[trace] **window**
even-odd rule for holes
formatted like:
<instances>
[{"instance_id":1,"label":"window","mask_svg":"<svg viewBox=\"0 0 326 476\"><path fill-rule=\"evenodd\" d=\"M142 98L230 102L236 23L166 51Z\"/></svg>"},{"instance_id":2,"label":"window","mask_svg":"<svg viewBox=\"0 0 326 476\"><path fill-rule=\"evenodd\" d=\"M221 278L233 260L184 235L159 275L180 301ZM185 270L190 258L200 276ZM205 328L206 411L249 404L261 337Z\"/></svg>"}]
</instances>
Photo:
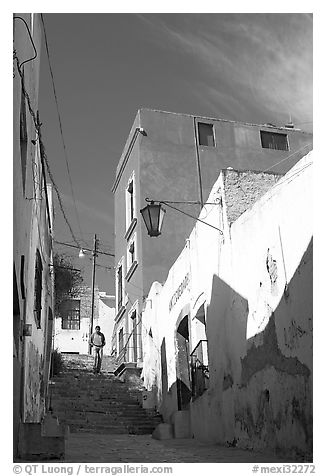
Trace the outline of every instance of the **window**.
<instances>
[{"instance_id":1,"label":"window","mask_svg":"<svg viewBox=\"0 0 326 476\"><path fill-rule=\"evenodd\" d=\"M130 263L132 266L132 264L135 260L135 243L133 242L131 242L128 249L130 259Z\"/></svg>"},{"instance_id":2,"label":"window","mask_svg":"<svg viewBox=\"0 0 326 476\"><path fill-rule=\"evenodd\" d=\"M135 212L136 208L135 197L135 184L134 173L133 173L128 182L128 184L126 190L126 226L127 230L132 225L136 218L136 213Z\"/></svg>"},{"instance_id":3,"label":"window","mask_svg":"<svg viewBox=\"0 0 326 476\"><path fill-rule=\"evenodd\" d=\"M123 296L123 275L122 271L123 271L122 267L122 263L121 263L118 268L117 273L117 288L118 309L119 311L122 306Z\"/></svg>"},{"instance_id":4,"label":"window","mask_svg":"<svg viewBox=\"0 0 326 476\"><path fill-rule=\"evenodd\" d=\"M118 338L118 348L119 354L122 352L123 348L123 329L122 327L119 331Z\"/></svg>"},{"instance_id":5,"label":"window","mask_svg":"<svg viewBox=\"0 0 326 476\"><path fill-rule=\"evenodd\" d=\"M24 94L22 89L21 94L20 119L20 141L21 163L22 180L23 188L23 193L25 194L26 171L27 153L27 143L28 139L27 134L26 109L26 103Z\"/></svg>"},{"instance_id":6,"label":"window","mask_svg":"<svg viewBox=\"0 0 326 476\"><path fill-rule=\"evenodd\" d=\"M69 330L80 330L80 300L75 299L73 300L67 300L62 303L60 307L60 313L62 320L62 329Z\"/></svg>"},{"instance_id":7,"label":"window","mask_svg":"<svg viewBox=\"0 0 326 476\"><path fill-rule=\"evenodd\" d=\"M38 249L36 252L35 266L34 289L34 314L38 329L41 325L42 293L42 273L43 269L41 257Z\"/></svg>"},{"instance_id":8,"label":"window","mask_svg":"<svg viewBox=\"0 0 326 476\"><path fill-rule=\"evenodd\" d=\"M133 220L134 216L134 184L133 180L131 180L128 185L128 186L127 190L129 198L128 202L129 223Z\"/></svg>"},{"instance_id":9,"label":"window","mask_svg":"<svg viewBox=\"0 0 326 476\"><path fill-rule=\"evenodd\" d=\"M264 131L260 131L261 143L262 147L265 148L277 150L281 150L288 151L289 149L288 139L286 134Z\"/></svg>"},{"instance_id":10,"label":"window","mask_svg":"<svg viewBox=\"0 0 326 476\"><path fill-rule=\"evenodd\" d=\"M215 147L215 143L213 125L211 124L198 122L198 129L199 145Z\"/></svg>"}]
</instances>

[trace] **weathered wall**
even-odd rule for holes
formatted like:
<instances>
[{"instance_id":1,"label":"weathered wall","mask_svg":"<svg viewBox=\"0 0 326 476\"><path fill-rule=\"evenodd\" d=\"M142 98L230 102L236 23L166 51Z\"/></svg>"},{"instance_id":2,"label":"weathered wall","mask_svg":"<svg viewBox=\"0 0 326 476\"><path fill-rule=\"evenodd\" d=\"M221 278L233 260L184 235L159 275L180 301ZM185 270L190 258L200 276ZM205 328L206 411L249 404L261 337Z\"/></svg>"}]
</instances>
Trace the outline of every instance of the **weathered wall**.
<instances>
[{"instance_id":1,"label":"weathered wall","mask_svg":"<svg viewBox=\"0 0 326 476\"><path fill-rule=\"evenodd\" d=\"M40 154L35 125L23 92L22 81L16 61L14 58L13 112L13 235L14 283L14 388L15 395L13 412L14 416L14 455L18 453L18 427L21 422L39 422L45 411L49 365L50 348L48 344L51 340L52 326L51 318L53 306L53 282L51 270L52 240L50 229L52 218L51 187L47 186L49 202L49 217L45 203L45 185L42 179ZM23 78L24 88L29 97L30 105L36 115L38 108L39 69L41 49L41 35L40 14L13 14L19 18L13 19L14 31L14 49ZM42 277L41 317L39 326L36 320L34 310L35 262L37 249L39 251L43 268ZM32 37L36 51L36 56L33 60L34 52L30 39L29 31ZM27 325L31 335L23 335ZM26 24L21 19L25 20Z\"/></svg>"},{"instance_id":2,"label":"weathered wall","mask_svg":"<svg viewBox=\"0 0 326 476\"><path fill-rule=\"evenodd\" d=\"M310 153L283 177L260 177L261 187L266 193L256 202L247 201L248 211L231 209L238 217L233 223L227 220L228 210L226 194L232 195L226 175L236 178L233 171L226 171L214 185L209 201L216 200L221 206L206 206L200 215L224 231L223 240L217 231L198 223L190 236L189 242L171 269L162 290L156 283L148 298L153 304L145 307L143 336L144 342L144 381L147 388L157 388L158 407L169 422L177 408L174 388L176 377L176 357L175 330L181 316L187 315L190 329L190 352L201 338L196 326L196 314L202 303L205 308L209 364L209 389L201 396L191 402L190 410L193 435L198 438L223 443L227 442L245 447L279 449L288 454L292 452L308 457L312 450L312 252L311 185L312 157ZM162 392L162 370L160 351L163 341L166 351L168 392ZM173 307L168 307L173 295L190 268L190 280ZM244 182L248 184L248 176L239 174L233 184L233 192ZM150 346L148 329L152 328L154 348ZM271 180L276 184L266 192ZM257 192L255 185L251 191L254 197Z\"/></svg>"}]
</instances>

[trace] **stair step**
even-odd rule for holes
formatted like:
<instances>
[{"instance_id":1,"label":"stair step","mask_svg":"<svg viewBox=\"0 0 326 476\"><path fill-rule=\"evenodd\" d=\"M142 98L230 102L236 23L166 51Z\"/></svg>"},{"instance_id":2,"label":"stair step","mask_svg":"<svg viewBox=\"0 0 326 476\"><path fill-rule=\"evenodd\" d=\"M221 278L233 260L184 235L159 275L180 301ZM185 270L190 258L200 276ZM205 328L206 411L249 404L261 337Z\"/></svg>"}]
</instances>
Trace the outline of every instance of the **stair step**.
<instances>
[{"instance_id":1,"label":"stair step","mask_svg":"<svg viewBox=\"0 0 326 476\"><path fill-rule=\"evenodd\" d=\"M60 422L67 424L72 432L84 432L112 434L151 434L157 425L162 421L160 416L154 411L148 412L141 407L142 395L142 385L133 386L118 379L113 373L113 360L105 359L103 367L104 371L97 375L92 372L93 358L88 356L64 355L64 371L50 382L51 406L55 415L58 416Z\"/></svg>"}]
</instances>

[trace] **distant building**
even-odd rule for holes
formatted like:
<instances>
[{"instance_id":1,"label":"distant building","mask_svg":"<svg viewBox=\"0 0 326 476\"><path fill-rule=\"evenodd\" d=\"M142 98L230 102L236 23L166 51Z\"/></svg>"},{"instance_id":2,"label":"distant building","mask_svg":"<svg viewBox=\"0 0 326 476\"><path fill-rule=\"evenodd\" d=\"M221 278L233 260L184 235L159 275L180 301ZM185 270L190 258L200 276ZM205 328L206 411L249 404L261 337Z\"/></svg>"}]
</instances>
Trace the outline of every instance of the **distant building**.
<instances>
[{"instance_id":1,"label":"distant building","mask_svg":"<svg viewBox=\"0 0 326 476\"><path fill-rule=\"evenodd\" d=\"M91 319L92 291L90 287L85 286L81 286L74 293L72 298L64 300L61 304L55 318L54 347L58 349L61 353L65 353L88 354L89 350L90 329ZM112 350L111 346L115 312L115 296L108 295L104 292L100 292L95 286L94 299L93 331L95 330L95 326L99 325L106 338L106 344L103 350L104 355L111 355Z\"/></svg>"},{"instance_id":2,"label":"distant building","mask_svg":"<svg viewBox=\"0 0 326 476\"><path fill-rule=\"evenodd\" d=\"M223 170L212 189L208 201L216 205L204 205L199 218L222 230L222 233L197 221L182 251L169 271L164 284L153 282L142 317L143 369L142 375L148 392L148 400L163 416L165 422L173 426L176 437L194 437L201 440L247 448L279 450L292 457L312 461L312 348L313 307L312 290L312 152L303 158L284 175L252 171Z\"/></svg>"},{"instance_id":3,"label":"distant building","mask_svg":"<svg viewBox=\"0 0 326 476\"><path fill-rule=\"evenodd\" d=\"M271 125L260 125L146 109L140 109L137 114L119 162L113 187L115 198L115 239L116 293L115 342L118 362L131 363L142 367L141 317L143 301L153 281L164 281L166 274L182 249L194 223L190 218L169 209L164 222L164 236L155 239L148 237L139 210L146 205L145 199L177 201L197 201L197 205L180 204L176 206L193 215L198 216L202 205L207 199L213 185L222 169L229 167L237 169L266 170L274 172L286 172L312 148L312 135L291 127L278 127Z\"/></svg>"},{"instance_id":4,"label":"distant building","mask_svg":"<svg viewBox=\"0 0 326 476\"><path fill-rule=\"evenodd\" d=\"M20 455L26 433L21 430L27 427L29 423L40 423L47 410L48 384L49 378L54 306L53 288L52 247L53 217L52 194L51 186L46 183L45 178L44 159L41 155L37 123L40 55L41 51L41 37L40 14L16 13L13 18L14 50L13 115L13 439L14 458Z\"/></svg>"}]
</instances>

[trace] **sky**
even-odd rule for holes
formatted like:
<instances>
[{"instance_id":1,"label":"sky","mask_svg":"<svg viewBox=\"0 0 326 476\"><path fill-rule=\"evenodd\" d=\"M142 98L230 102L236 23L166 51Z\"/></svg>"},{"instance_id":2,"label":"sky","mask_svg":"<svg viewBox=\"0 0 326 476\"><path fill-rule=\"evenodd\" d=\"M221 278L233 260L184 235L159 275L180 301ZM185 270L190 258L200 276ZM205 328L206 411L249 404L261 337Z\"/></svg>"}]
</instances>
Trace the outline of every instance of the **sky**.
<instances>
[{"instance_id":1,"label":"sky","mask_svg":"<svg viewBox=\"0 0 326 476\"><path fill-rule=\"evenodd\" d=\"M67 157L73 192L71 190L46 52L43 47L41 60L39 106L43 138L52 173L59 189L68 219L80 244L91 248L95 232L100 240L99 249L114 254L114 199L111 191L118 162L130 129L138 109L143 107L255 123L271 123L282 126L291 118L295 125L312 133L312 56L313 24L312 15L302 13L236 14L208 13L130 14L108 13L49 13L43 14ZM96 272L97 282L101 290L114 294L114 259L100 254ZM75 243L56 205L55 240L67 243ZM86 282L90 281L92 263L89 255L83 261L76 259L74 264L84 270ZM78 250L61 246L58 250L77 256Z\"/></svg>"}]
</instances>

